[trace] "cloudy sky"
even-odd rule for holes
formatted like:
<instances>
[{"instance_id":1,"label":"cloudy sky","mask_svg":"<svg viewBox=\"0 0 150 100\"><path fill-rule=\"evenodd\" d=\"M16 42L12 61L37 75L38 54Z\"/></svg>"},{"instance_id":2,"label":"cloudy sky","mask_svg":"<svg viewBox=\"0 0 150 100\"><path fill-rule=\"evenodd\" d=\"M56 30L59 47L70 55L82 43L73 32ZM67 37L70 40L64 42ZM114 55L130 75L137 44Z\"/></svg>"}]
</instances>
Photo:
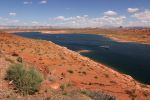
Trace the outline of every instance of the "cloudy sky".
<instances>
[{"instance_id":1,"label":"cloudy sky","mask_svg":"<svg viewBox=\"0 0 150 100\"><path fill-rule=\"evenodd\" d=\"M0 25L20 25L24 26L37 25L48 25L55 26L74 27L101 27L122 26L146 26L150 27L150 0L1 0L0 3Z\"/></svg>"}]
</instances>

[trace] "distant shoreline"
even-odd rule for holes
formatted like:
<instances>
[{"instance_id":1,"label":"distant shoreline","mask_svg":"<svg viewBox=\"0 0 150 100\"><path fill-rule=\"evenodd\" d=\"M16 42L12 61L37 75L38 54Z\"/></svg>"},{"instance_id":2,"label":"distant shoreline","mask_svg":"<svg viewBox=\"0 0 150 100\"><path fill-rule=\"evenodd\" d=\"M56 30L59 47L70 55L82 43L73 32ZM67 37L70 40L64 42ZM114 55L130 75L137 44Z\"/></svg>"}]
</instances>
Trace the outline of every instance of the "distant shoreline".
<instances>
[{"instance_id":1,"label":"distant shoreline","mask_svg":"<svg viewBox=\"0 0 150 100\"><path fill-rule=\"evenodd\" d=\"M36 30L7 30L4 32L10 33L25 32L41 32L43 34L73 34L71 33L78 34L90 34L103 35L103 36L111 39L118 42L127 42L136 43L145 44L149 45L150 43L150 32L149 34L150 29L140 30L124 29L50 29L44 30L36 29L38 30L34 29Z\"/></svg>"}]
</instances>

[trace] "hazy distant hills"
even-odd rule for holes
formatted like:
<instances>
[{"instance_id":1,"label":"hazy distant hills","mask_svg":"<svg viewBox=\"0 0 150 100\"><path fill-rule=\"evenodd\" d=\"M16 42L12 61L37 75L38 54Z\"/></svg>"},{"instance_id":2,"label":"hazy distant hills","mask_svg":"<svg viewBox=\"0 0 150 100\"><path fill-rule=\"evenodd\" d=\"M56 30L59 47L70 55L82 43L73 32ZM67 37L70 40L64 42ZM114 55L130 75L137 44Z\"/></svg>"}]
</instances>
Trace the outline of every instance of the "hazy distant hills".
<instances>
[{"instance_id":1,"label":"hazy distant hills","mask_svg":"<svg viewBox=\"0 0 150 100\"><path fill-rule=\"evenodd\" d=\"M71 27L67 27L55 26L8 26L0 25L0 29L59 29L66 28L66 29ZM121 27L101 27L102 28L119 28L132 29L145 29L150 28L150 27L139 27L141 26L137 27L139 26L135 27L125 27L119 26ZM93 27L91 27L86 27L86 29L89 29ZM100 27L96 27L96 28L100 28ZM79 29L81 28L76 28ZM82 29L83 29L83 28L82 27Z\"/></svg>"}]
</instances>

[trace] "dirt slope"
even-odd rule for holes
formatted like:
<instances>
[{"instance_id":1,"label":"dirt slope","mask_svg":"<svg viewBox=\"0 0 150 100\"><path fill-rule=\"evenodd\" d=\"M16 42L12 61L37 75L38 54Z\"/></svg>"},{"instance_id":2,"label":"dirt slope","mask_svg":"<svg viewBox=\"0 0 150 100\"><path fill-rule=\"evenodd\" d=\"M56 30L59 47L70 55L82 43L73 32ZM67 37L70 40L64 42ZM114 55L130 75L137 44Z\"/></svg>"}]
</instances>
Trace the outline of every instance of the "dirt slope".
<instances>
[{"instance_id":1,"label":"dirt slope","mask_svg":"<svg viewBox=\"0 0 150 100\"><path fill-rule=\"evenodd\" d=\"M45 75L45 79L46 79L43 83L43 88L58 88L61 84L68 83L73 84L75 87L83 89L96 90L102 91L109 94L113 95L117 97L117 100L134 100L132 99L141 100L150 100L150 86L141 84L136 81L131 77L127 75L122 74L111 69L99 63L97 63L93 61L88 58L84 57L79 54L64 47L59 46L51 42L40 40L29 39L9 34L4 33L0 33L0 51L4 53L4 54L11 55L16 54L23 58L24 61L30 64L37 66L38 69Z\"/></svg>"}]
</instances>

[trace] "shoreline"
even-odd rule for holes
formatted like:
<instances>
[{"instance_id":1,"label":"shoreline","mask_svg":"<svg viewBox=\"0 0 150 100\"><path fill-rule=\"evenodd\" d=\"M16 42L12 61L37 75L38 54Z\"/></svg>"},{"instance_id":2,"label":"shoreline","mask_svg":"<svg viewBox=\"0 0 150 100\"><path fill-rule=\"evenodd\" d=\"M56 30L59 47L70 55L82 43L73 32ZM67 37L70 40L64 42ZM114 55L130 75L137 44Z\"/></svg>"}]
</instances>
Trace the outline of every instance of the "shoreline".
<instances>
[{"instance_id":1,"label":"shoreline","mask_svg":"<svg viewBox=\"0 0 150 100\"><path fill-rule=\"evenodd\" d=\"M112 72L121 74L122 75L131 79L136 82L140 84L142 84L146 85L150 87L150 84L147 84L137 80L130 75L118 70L117 69L112 67L109 65L103 63L90 58L82 55L79 53L88 53L92 51L90 50L84 50L74 51L67 48L67 47L56 44L50 41L47 41L46 39L46 41L54 44L65 49L68 49L69 51L77 53L85 58L91 60L89 61L93 61L101 65ZM118 42L132 42L130 41L125 41L120 39L114 38L110 38L111 39ZM20 37L28 39L30 39L30 38L19 36ZM98 34L104 36L106 35ZM106 36L106 38L109 38L109 37ZM72 33L67 33L70 34ZM98 35L97 33L96 35ZM35 40L34 38L33 40Z\"/></svg>"},{"instance_id":2,"label":"shoreline","mask_svg":"<svg viewBox=\"0 0 150 100\"><path fill-rule=\"evenodd\" d=\"M108 65L90 58L82 55L82 54L80 54L80 53L89 53L92 52L92 50L86 50L84 49L85 50L73 51L72 49L71 51L76 52L76 53L79 53L81 56L85 57L103 66L107 67L109 69L113 71L115 71L126 76L128 76L134 79L133 80L137 81L139 83L141 84L149 85L150 86L150 84L146 84L146 83L141 82L141 81L137 80L130 75L116 69L117 69L112 67L113 66ZM99 34L99 35L103 36L112 40L116 41L116 42L125 42L128 43L131 42L132 43L131 41L124 41L125 40L117 39L117 38L110 38L104 35ZM50 41L47 42L49 42L59 46L68 49L67 47L56 44ZM26 37L23 37L23 38L27 38L28 40L29 38ZM98 35L97 33L96 35ZM71 34L71 33L68 33ZM41 33L42 34L42 33ZM62 34L62 33L61 34ZM20 36L19 36L20 37ZM22 37L22 36L21 37ZM47 41L47 40L46 40ZM69 49L70 50L70 49Z\"/></svg>"},{"instance_id":3,"label":"shoreline","mask_svg":"<svg viewBox=\"0 0 150 100\"><path fill-rule=\"evenodd\" d=\"M139 44L150 45L150 43L146 43L137 41L131 41L123 39L120 39L115 37L104 35L103 36L117 42L126 43L135 43ZM101 34L100 33L100 35L101 35Z\"/></svg>"},{"instance_id":4,"label":"shoreline","mask_svg":"<svg viewBox=\"0 0 150 100\"><path fill-rule=\"evenodd\" d=\"M95 60L88 57L84 56L81 54L79 53L89 53L93 51L91 50L87 50L83 49L85 50L74 51L69 49L71 51L77 53L86 58L99 64L105 67L111 71L113 72L117 72L117 73L127 76L125 77L130 77L131 78L135 81L141 84L148 85L150 88L150 84L147 84L135 79L135 78L130 75L118 70L119 69L114 68L111 66L103 63ZM56 44L50 41L47 42L49 42L59 46L63 48L68 49L67 47ZM127 41L123 41L118 39L118 42L129 42ZM31 38L19 36L20 37L29 39ZM105 37L108 38L109 38L109 37ZM46 41L48 40L43 40ZM99 35L101 35L100 33ZM17 36L18 36L18 35L17 34ZM102 36L103 36L103 35L102 34ZM111 39L112 38L110 38L110 39ZM117 41L117 40L116 39L116 41Z\"/></svg>"},{"instance_id":5,"label":"shoreline","mask_svg":"<svg viewBox=\"0 0 150 100\"><path fill-rule=\"evenodd\" d=\"M134 37L134 39L132 39L133 36L128 37L128 40L125 36L124 38L124 35L120 35L123 37L119 38L118 36L114 36L112 35L116 33L110 34L101 33L99 32L100 33L95 32L95 34L93 31L87 32L85 31L81 32L83 31L73 30L74 31L59 29L61 30L41 30L35 31L37 30L33 31L35 30L25 30L27 31L22 30L18 30L14 31L14 30L9 31L5 31L8 33L12 33L25 32L40 32L42 34L88 34L101 35L117 42L132 43L136 43L150 45L149 41L146 41L145 41L143 37L143 40L141 36L141 40L139 40L140 38L139 39ZM148 39L147 40L150 38L148 36Z\"/></svg>"}]
</instances>

